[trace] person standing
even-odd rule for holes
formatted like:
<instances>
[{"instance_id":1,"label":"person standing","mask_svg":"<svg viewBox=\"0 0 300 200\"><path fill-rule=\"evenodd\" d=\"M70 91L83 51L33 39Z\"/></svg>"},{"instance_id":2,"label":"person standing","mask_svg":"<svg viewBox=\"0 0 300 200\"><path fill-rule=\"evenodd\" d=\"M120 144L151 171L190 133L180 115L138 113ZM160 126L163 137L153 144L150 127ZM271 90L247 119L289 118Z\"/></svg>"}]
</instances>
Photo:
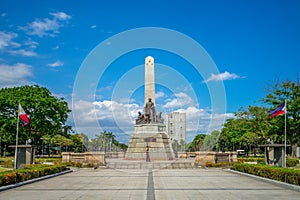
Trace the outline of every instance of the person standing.
<instances>
[{"instance_id":1,"label":"person standing","mask_svg":"<svg viewBox=\"0 0 300 200\"><path fill-rule=\"evenodd\" d=\"M146 162L150 162L150 158L149 147L147 143L146 150Z\"/></svg>"}]
</instances>

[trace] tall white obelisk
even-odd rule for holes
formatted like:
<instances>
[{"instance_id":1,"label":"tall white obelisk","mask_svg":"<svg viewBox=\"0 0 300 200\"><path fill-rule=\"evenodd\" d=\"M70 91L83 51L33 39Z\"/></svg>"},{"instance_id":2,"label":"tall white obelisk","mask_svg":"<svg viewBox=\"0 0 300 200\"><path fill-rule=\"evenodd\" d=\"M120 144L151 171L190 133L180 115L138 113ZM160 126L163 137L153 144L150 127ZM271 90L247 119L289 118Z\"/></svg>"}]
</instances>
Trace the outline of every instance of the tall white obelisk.
<instances>
[{"instance_id":1,"label":"tall white obelisk","mask_svg":"<svg viewBox=\"0 0 300 200\"><path fill-rule=\"evenodd\" d=\"M144 105L147 103L149 98L151 98L151 100L156 106L155 101L155 83L154 76L155 78L154 69L154 58L150 56L149 56L145 58L145 80L144 101Z\"/></svg>"}]
</instances>

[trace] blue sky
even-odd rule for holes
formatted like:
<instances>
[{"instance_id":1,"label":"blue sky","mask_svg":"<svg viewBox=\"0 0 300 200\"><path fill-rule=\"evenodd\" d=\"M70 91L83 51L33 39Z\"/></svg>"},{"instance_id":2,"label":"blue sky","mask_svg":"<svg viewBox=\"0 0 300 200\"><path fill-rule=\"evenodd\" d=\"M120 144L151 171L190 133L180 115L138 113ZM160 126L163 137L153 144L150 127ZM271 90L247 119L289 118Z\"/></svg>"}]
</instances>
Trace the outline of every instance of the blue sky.
<instances>
[{"instance_id":1,"label":"blue sky","mask_svg":"<svg viewBox=\"0 0 300 200\"><path fill-rule=\"evenodd\" d=\"M300 2L296 0L281 1L271 0L257 1L253 0L237 1L232 0L192 1L80 1L34 1L0 0L0 87L11 87L28 84L38 84L48 88L53 94L64 98L68 101L73 112L68 121L74 128L76 132L84 132L91 136L105 130L113 132L119 140L127 142L134 126L134 119L143 106L143 67L145 56L152 55L155 60L157 110L164 112L179 111L187 113L187 138L189 142L197 133L207 133L222 126L223 120L229 117L241 107L258 104L254 103L265 96L267 83L276 79L285 80L296 80L299 74L300 52ZM144 45L143 41L151 43L152 40L160 39L159 35L152 39L152 33L163 29L167 36L161 36L163 41L168 40L168 34L182 34L184 38L169 38L179 52L191 39L204 49L206 62L213 61L213 66L204 68L205 64L198 52L187 49L181 54L169 51L165 46L160 48ZM147 33L128 38L126 30L146 30ZM101 59L110 58L114 52L120 51L108 65L104 65ZM133 44L140 48L130 51L120 50ZM201 60L198 67L189 60L189 56ZM224 87L225 97L217 97L223 92L218 90ZM83 91L77 89L76 84L84 86ZM118 36L123 37L116 45L115 41ZM96 64L93 69L88 63ZM98 77L92 80L92 76Z\"/></svg>"}]
</instances>

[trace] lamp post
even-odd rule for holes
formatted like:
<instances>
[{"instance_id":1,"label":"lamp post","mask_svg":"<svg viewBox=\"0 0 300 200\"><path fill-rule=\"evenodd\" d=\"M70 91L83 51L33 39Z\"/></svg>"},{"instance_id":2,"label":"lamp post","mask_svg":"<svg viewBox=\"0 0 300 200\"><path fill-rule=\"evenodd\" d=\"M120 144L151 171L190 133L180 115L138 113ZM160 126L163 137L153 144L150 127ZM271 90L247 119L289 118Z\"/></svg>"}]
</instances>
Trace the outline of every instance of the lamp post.
<instances>
[{"instance_id":1,"label":"lamp post","mask_svg":"<svg viewBox=\"0 0 300 200\"><path fill-rule=\"evenodd\" d=\"M2 153L1 148L2 148L1 144L1 140L2 134L0 134L0 158Z\"/></svg>"},{"instance_id":2,"label":"lamp post","mask_svg":"<svg viewBox=\"0 0 300 200\"><path fill-rule=\"evenodd\" d=\"M42 157L44 154L44 139L46 138L41 138L42 142Z\"/></svg>"}]
</instances>

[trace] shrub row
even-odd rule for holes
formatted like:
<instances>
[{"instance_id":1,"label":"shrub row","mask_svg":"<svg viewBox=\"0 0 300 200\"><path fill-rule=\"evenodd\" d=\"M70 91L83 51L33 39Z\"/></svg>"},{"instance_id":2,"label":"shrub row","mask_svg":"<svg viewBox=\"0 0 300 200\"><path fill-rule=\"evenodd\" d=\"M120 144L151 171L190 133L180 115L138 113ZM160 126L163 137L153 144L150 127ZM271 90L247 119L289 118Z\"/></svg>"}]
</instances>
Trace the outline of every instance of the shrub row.
<instances>
[{"instance_id":1,"label":"shrub row","mask_svg":"<svg viewBox=\"0 0 300 200\"><path fill-rule=\"evenodd\" d=\"M48 175L57 173L63 171L67 169L65 165L55 165L51 166L47 165L26 165L24 168L2 172L0 174L0 186L2 186L16 183L21 182L35 178Z\"/></svg>"},{"instance_id":2,"label":"shrub row","mask_svg":"<svg viewBox=\"0 0 300 200\"><path fill-rule=\"evenodd\" d=\"M65 162L64 164L67 166L75 167L80 168L92 168L101 166L105 166L103 164L95 163L90 163L92 162L88 163L72 162Z\"/></svg>"},{"instance_id":3,"label":"shrub row","mask_svg":"<svg viewBox=\"0 0 300 200\"><path fill-rule=\"evenodd\" d=\"M297 170L285 168L280 168L271 166L263 165L242 164L241 164L234 164L233 167L234 170L250 174L275 180L292 184L299 185L300 185L300 170Z\"/></svg>"},{"instance_id":4,"label":"shrub row","mask_svg":"<svg viewBox=\"0 0 300 200\"><path fill-rule=\"evenodd\" d=\"M259 164L265 164L265 159L260 157L250 157L248 158L238 158L238 163L253 162L257 162Z\"/></svg>"},{"instance_id":5,"label":"shrub row","mask_svg":"<svg viewBox=\"0 0 300 200\"><path fill-rule=\"evenodd\" d=\"M299 165L299 158L287 158L286 162L286 166L289 167L293 167L297 166L298 163Z\"/></svg>"},{"instance_id":6,"label":"shrub row","mask_svg":"<svg viewBox=\"0 0 300 200\"><path fill-rule=\"evenodd\" d=\"M265 160L264 158L254 157L250 157L248 158L238 158L238 163L253 162L257 162L259 164L263 165L265 164ZM298 163L299 165L299 158L287 158L286 162L286 166L289 167L295 167Z\"/></svg>"},{"instance_id":7,"label":"shrub row","mask_svg":"<svg viewBox=\"0 0 300 200\"><path fill-rule=\"evenodd\" d=\"M13 168L14 164L14 158L12 157L0 157L0 166L2 166L6 168Z\"/></svg>"},{"instance_id":8,"label":"shrub row","mask_svg":"<svg viewBox=\"0 0 300 200\"><path fill-rule=\"evenodd\" d=\"M54 163L52 164L57 164L61 163L61 160L63 159L59 158L55 158L52 157L48 158L35 158L35 163L50 162Z\"/></svg>"},{"instance_id":9,"label":"shrub row","mask_svg":"<svg viewBox=\"0 0 300 200\"><path fill-rule=\"evenodd\" d=\"M205 166L208 167L226 167L234 165L232 164L234 163L224 162L214 163L210 162L206 162Z\"/></svg>"}]
</instances>

